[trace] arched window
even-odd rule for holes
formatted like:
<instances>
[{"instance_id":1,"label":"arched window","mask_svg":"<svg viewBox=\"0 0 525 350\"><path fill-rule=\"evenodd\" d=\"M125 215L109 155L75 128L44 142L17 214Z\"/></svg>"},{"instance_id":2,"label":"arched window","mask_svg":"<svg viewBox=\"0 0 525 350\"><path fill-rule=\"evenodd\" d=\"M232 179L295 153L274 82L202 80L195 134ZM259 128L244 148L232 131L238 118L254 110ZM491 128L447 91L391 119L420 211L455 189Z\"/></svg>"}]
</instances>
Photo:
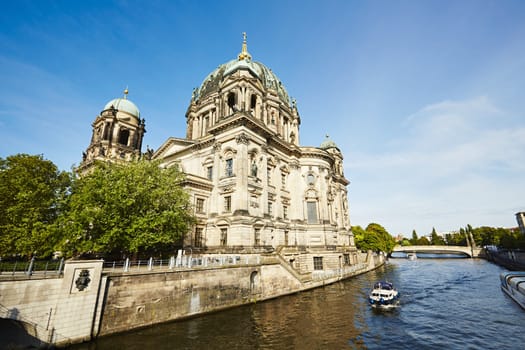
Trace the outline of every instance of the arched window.
<instances>
[{"instance_id":1,"label":"arched window","mask_svg":"<svg viewBox=\"0 0 525 350\"><path fill-rule=\"evenodd\" d=\"M233 175L233 159L231 158L229 158L225 160L225 176L228 177L232 177Z\"/></svg>"},{"instance_id":2,"label":"arched window","mask_svg":"<svg viewBox=\"0 0 525 350\"><path fill-rule=\"evenodd\" d=\"M220 230L220 246L226 246L228 242L228 228L226 227L221 227Z\"/></svg>"},{"instance_id":3,"label":"arched window","mask_svg":"<svg viewBox=\"0 0 525 350\"><path fill-rule=\"evenodd\" d=\"M258 287L258 273L257 271L253 271L250 275L250 290L253 294L254 293L257 291Z\"/></svg>"},{"instance_id":4,"label":"arched window","mask_svg":"<svg viewBox=\"0 0 525 350\"><path fill-rule=\"evenodd\" d=\"M231 110L234 112L237 110L236 105L236 95L234 92L230 92L228 95L227 99L227 103Z\"/></svg>"},{"instance_id":5,"label":"arched window","mask_svg":"<svg viewBox=\"0 0 525 350\"><path fill-rule=\"evenodd\" d=\"M255 109L257 100L257 97L254 93L252 96L251 94L250 107L251 109Z\"/></svg>"},{"instance_id":6,"label":"arched window","mask_svg":"<svg viewBox=\"0 0 525 350\"><path fill-rule=\"evenodd\" d=\"M122 129L119 131L119 135L118 140L119 144L126 145L128 144L129 137L130 135L130 131L126 129Z\"/></svg>"},{"instance_id":7,"label":"arched window","mask_svg":"<svg viewBox=\"0 0 525 350\"><path fill-rule=\"evenodd\" d=\"M103 138L105 140L110 140L110 133L109 131L111 127L111 124L109 123L105 123Z\"/></svg>"}]
</instances>

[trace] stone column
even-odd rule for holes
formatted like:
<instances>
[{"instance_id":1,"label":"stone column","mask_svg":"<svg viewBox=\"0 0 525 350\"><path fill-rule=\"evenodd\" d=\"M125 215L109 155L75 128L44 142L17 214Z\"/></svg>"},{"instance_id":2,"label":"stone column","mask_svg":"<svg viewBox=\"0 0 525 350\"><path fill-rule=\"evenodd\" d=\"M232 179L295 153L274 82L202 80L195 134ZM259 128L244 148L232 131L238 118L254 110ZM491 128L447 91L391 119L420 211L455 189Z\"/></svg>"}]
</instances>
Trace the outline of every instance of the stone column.
<instances>
[{"instance_id":1,"label":"stone column","mask_svg":"<svg viewBox=\"0 0 525 350\"><path fill-rule=\"evenodd\" d=\"M235 167L236 181L235 202L233 205L235 211L239 211L248 215L249 196L248 187L248 177L250 169L250 162L248 154L248 150L249 138L245 133L241 133L236 136L237 148L236 162Z\"/></svg>"}]
</instances>

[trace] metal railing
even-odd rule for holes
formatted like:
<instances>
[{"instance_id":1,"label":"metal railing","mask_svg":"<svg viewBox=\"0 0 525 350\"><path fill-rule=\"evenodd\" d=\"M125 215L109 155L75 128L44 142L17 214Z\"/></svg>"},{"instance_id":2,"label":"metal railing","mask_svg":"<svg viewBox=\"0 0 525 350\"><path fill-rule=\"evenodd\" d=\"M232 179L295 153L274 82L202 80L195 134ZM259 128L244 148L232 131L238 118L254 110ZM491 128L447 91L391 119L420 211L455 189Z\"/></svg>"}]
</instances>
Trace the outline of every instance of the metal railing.
<instances>
[{"instance_id":1,"label":"metal railing","mask_svg":"<svg viewBox=\"0 0 525 350\"><path fill-rule=\"evenodd\" d=\"M131 260L129 259L117 261L105 261L103 265L104 272L131 272L161 270L190 269L200 268L221 267L243 265L259 265L261 260L259 255L230 255L214 254L212 255L203 255L195 256L191 255L173 256L168 259L158 259L150 258L146 260Z\"/></svg>"},{"instance_id":2,"label":"metal railing","mask_svg":"<svg viewBox=\"0 0 525 350\"><path fill-rule=\"evenodd\" d=\"M45 277L59 277L63 275L64 263L64 259L56 260L38 260L34 257L28 261L10 261L0 260L0 276L25 276L29 278L32 276Z\"/></svg>"}]
</instances>

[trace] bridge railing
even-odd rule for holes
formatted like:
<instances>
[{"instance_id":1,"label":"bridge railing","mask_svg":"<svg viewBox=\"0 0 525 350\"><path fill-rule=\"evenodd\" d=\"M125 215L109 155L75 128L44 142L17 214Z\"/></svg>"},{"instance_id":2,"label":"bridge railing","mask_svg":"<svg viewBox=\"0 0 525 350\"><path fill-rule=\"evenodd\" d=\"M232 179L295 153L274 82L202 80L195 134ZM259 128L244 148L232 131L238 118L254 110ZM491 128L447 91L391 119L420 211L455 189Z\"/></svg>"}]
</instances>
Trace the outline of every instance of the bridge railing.
<instances>
[{"instance_id":1,"label":"bridge railing","mask_svg":"<svg viewBox=\"0 0 525 350\"><path fill-rule=\"evenodd\" d=\"M392 253L420 253L443 254L462 254L466 255L470 257L474 256L477 257L481 256L480 249L467 246L460 246L438 245L415 245L411 246L395 246Z\"/></svg>"}]
</instances>

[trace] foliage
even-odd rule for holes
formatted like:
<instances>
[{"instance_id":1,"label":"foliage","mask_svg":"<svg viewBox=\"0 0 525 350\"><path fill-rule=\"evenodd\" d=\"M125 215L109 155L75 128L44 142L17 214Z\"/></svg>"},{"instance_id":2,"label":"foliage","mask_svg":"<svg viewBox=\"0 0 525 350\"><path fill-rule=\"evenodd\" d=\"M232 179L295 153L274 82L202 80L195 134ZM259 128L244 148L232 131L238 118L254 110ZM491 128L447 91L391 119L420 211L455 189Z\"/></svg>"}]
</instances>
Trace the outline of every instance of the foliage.
<instances>
[{"instance_id":1,"label":"foliage","mask_svg":"<svg viewBox=\"0 0 525 350\"><path fill-rule=\"evenodd\" d=\"M412 234L412 239L410 241L412 245L417 245L418 241L418 236L415 229L414 231L413 229Z\"/></svg>"},{"instance_id":2,"label":"foliage","mask_svg":"<svg viewBox=\"0 0 525 350\"><path fill-rule=\"evenodd\" d=\"M431 244L427 237L425 236L423 236L419 238L418 239L416 243L416 245L429 245Z\"/></svg>"},{"instance_id":3,"label":"foliage","mask_svg":"<svg viewBox=\"0 0 525 350\"><path fill-rule=\"evenodd\" d=\"M430 245L445 245L445 241L444 238L437 234L437 233L434 227L432 230L431 237Z\"/></svg>"},{"instance_id":4,"label":"foliage","mask_svg":"<svg viewBox=\"0 0 525 350\"><path fill-rule=\"evenodd\" d=\"M378 252L382 251L386 253L391 253L395 245L395 241L393 237L387 232L385 228L380 225L376 223L370 223L364 231L360 226L353 226L352 229L354 236L357 248L364 251L370 250Z\"/></svg>"},{"instance_id":5,"label":"foliage","mask_svg":"<svg viewBox=\"0 0 525 350\"><path fill-rule=\"evenodd\" d=\"M404 237L400 243L401 246L408 246L412 245L411 241L409 239L405 238Z\"/></svg>"},{"instance_id":6,"label":"foliage","mask_svg":"<svg viewBox=\"0 0 525 350\"><path fill-rule=\"evenodd\" d=\"M183 176L177 167L161 168L158 162L140 160L125 164L101 163L88 175L75 179L68 203L68 213L61 218L61 228L65 237L63 248L68 254L95 253L104 253L114 255L138 254L142 253L155 254L174 250L176 245L194 222L190 209L188 193L180 186Z\"/></svg>"},{"instance_id":7,"label":"foliage","mask_svg":"<svg viewBox=\"0 0 525 350\"><path fill-rule=\"evenodd\" d=\"M507 230L498 232L501 234L500 238L500 242L499 246L503 248L510 249L525 249L525 238L523 234L518 230L514 231Z\"/></svg>"},{"instance_id":8,"label":"foliage","mask_svg":"<svg viewBox=\"0 0 525 350\"><path fill-rule=\"evenodd\" d=\"M362 248L362 242L364 242L366 234L365 230L360 226L352 226L351 229L354 236L354 240L357 248L362 250L366 250Z\"/></svg>"},{"instance_id":9,"label":"foliage","mask_svg":"<svg viewBox=\"0 0 525 350\"><path fill-rule=\"evenodd\" d=\"M445 239L446 245L466 246L467 244L466 238L465 235L459 232L451 232L453 233L449 233L445 234Z\"/></svg>"},{"instance_id":10,"label":"foliage","mask_svg":"<svg viewBox=\"0 0 525 350\"><path fill-rule=\"evenodd\" d=\"M58 237L54 231L53 225L62 209L61 205L69 187L70 181L70 174L60 171L51 161L43 159L42 155L17 154L4 159L0 157L0 256L19 255L27 257L37 254L42 257L46 257L52 254Z\"/></svg>"}]
</instances>

